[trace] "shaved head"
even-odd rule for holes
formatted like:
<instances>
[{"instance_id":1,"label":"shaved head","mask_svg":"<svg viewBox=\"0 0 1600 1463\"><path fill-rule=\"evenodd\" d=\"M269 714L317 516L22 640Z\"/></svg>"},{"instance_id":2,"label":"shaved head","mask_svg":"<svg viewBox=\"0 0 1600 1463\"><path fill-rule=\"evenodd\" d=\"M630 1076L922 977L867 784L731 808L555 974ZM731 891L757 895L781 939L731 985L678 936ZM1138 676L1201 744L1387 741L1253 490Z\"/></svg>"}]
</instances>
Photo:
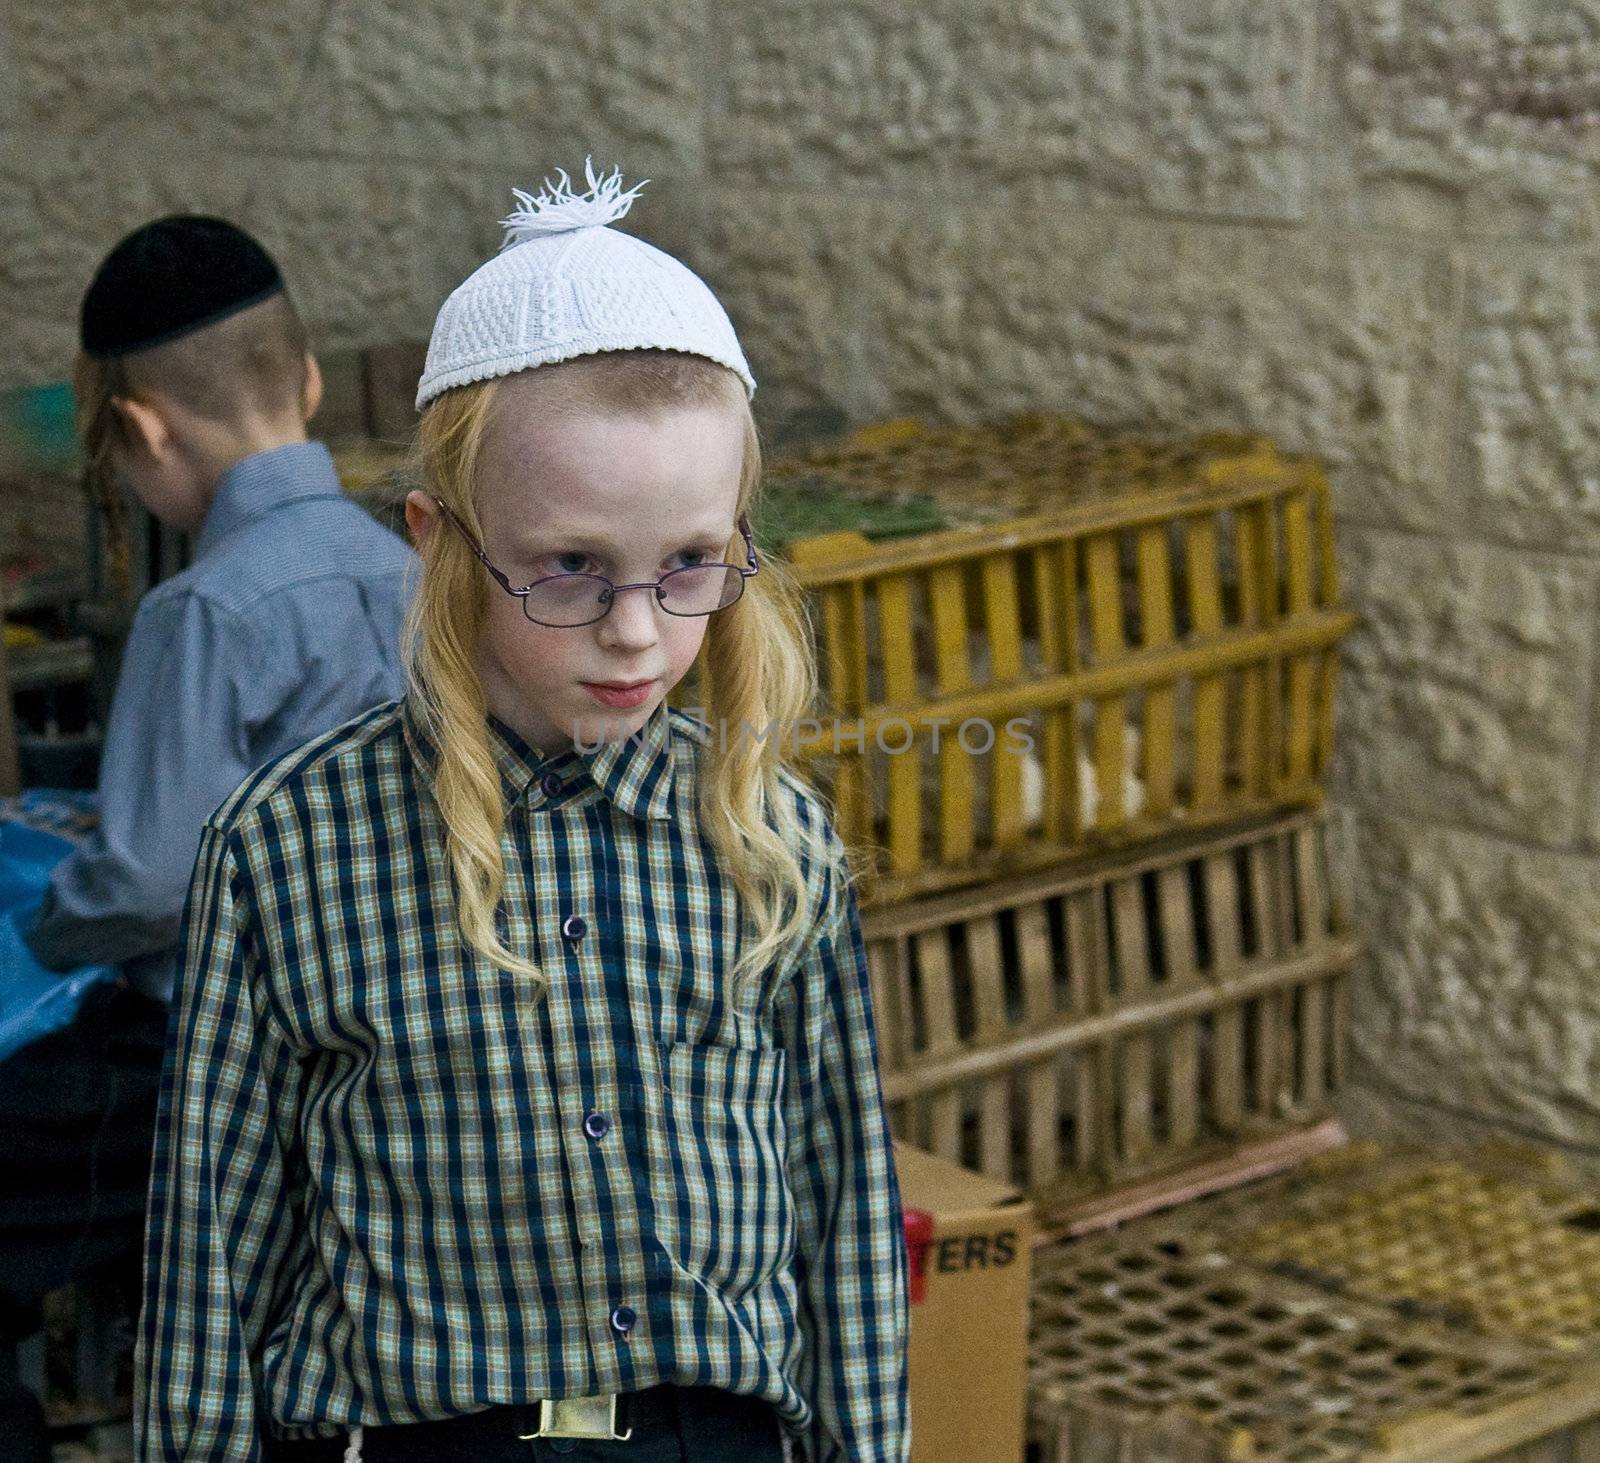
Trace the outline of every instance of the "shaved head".
<instances>
[{"instance_id":1,"label":"shaved head","mask_svg":"<svg viewBox=\"0 0 1600 1463\"><path fill-rule=\"evenodd\" d=\"M288 293L281 293L171 342L122 357L129 393L169 398L208 421L227 425L261 417L276 418L300 411L306 388L306 334Z\"/></svg>"}]
</instances>

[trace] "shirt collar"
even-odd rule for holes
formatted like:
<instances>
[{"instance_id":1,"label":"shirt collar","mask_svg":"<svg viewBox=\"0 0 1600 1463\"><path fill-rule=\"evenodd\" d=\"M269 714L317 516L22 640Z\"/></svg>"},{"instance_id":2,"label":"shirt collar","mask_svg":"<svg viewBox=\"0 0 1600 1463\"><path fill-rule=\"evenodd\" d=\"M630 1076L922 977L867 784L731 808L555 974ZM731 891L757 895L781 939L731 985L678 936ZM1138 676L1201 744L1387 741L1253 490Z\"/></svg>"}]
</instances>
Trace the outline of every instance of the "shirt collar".
<instances>
[{"instance_id":1,"label":"shirt collar","mask_svg":"<svg viewBox=\"0 0 1600 1463\"><path fill-rule=\"evenodd\" d=\"M582 743L546 757L493 715L488 719L488 741L508 802L522 801L557 807L581 797L592 785L615 806L641 820L671 817L674 763L675 713L663 704L637 733L618 741L605 742L594 748ZM403 711L405 734L426 780L431 784L437 760L437 747L408 696ZM692 721L683 719L684 727L693 727Z\"/></svg>"},{"instance_id":2,"label":"shirt collar","mask_svg":"<svg viewBox=\"0 0 1600 1463\"><path fill-rule=\"evenodd\" d=\"M605 742L594 750L569 753L585 761L590 778L613 804L641 819L670 817L674 765L673 746L674 737L673 712L663 703L637 733L617 741Z\"/></svg>"},{"instance_id":3,"label":"shirt collar","mask_svg":"<svg viewBox=\"0 0 1600 1463\"><path fill-rule=\"evenodd\" d=\"M196 558L203 556L243 524L286 503L308 498L343 495L330 451L322 442L306 441L281 445L244 458L222 476L195 546Z\"/></svg>"}]
</instances>

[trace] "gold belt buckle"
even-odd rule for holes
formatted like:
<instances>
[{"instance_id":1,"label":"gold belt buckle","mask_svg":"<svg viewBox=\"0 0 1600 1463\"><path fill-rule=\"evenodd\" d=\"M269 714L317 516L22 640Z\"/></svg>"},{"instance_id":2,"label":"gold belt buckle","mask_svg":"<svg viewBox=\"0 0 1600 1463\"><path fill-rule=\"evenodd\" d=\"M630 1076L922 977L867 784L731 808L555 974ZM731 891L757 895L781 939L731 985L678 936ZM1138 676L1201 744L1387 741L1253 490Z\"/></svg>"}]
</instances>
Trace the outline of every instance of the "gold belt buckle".
<instances>
[{"instance_id":1,"label":"gold belt buckle","mask_svg":"<svg viewBox=\"0 0 1600 1463\"><path fill-rule=\"evenodd\" d=\"M538 1427L536 1431L517 1435L522 1440L548 1437L624 1441L632 1436L631 1426L620 1432L616 1430L617 1393L596 1396L561 1399L543 1399L538 1404Z\"/></svg>"}]
</instances>

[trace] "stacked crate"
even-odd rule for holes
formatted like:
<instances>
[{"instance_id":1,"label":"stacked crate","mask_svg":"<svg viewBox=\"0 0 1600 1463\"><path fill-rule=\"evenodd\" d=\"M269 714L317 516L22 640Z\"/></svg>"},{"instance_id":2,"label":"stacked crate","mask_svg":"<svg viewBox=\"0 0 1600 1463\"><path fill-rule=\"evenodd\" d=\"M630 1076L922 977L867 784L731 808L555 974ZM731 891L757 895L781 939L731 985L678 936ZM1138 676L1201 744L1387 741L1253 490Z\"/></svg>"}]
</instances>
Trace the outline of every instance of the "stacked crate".
<instances>
[{"instance_id":1,"label":"stacked crate","mask_svg":"<svg viewBox=\"0 0 1600 1463\"><path fill-rule=\"evenodd\" d=\"M859 859L885 1094L898 1137L1028 1189L1048 1236L1034 1255L1028 1426L1034 1463L1166 1463L1510 1460L1561 1463L1600 1459L1600 1201L1524 1167L1345 1148L1310 1158L1341 1077L1347 977L1357 952L1321 789L1331 755L1337 648L1353 622L1339 602L1327 484L1314 464L1283 456L1259 439L1215 436L1172 445L1105 437L1077 424L1032 416L995 428L928 429L892 422L775 470L780 488L857 494L883 523L922 504L940 530L880 543L846 529L792 544L789 555L813 600L826 713L865 733L811 751ZM971 751L949 733L965 719L1023 723L1034 752ZM936 753L925 730L936 719L946 732Z\"/></svg>"},{"instance_id":2,"label":"stacked crate","mask_svg":"<svg viewBox=\"0 0 1600 1463\"><path fill-rule=\"evenodd\" d=\"M1098 434L1079 423L1029 416L995 428L929 429L891 422L772 470L768 490L853 492L861 501L928 502L952 528L881 543L846 529L789 544L788 555L813 602L825 712L806 752L858 857L888 1099L897 1134L946 1157L1026 1186L1048 1217L1088 1196L1317 1125L1340 1078L1345 976L1355 955L1320 795L1331 752L1337 651L1353 620L1339 602L1327 481L1315 463L1282 455L1263 439L1217 435L1174 444Z\"/></svg>"}]
</instances>

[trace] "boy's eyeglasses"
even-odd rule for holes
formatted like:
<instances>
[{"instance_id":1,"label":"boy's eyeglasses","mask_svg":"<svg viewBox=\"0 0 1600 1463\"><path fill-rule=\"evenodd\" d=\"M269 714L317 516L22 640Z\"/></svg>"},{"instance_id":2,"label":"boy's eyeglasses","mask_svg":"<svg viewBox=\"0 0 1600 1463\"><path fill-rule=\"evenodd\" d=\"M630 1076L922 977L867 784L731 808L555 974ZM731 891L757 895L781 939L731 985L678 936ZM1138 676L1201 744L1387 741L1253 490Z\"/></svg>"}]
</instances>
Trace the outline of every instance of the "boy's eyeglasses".
<instances>
[{"instance_id":1,"label":"boy's eyeglasses","mask_svg":"<svg viewBox=\"0 0 1600 1463\"><path fill-rule=\"evenodd\" d=\"M742 596L745 580L758 572L757 556L747 519L741 515L737 525L746 545L747 567L721 563L695 565L671 572L656 581L618 585L603 576L584 573L551 575L518 588L487 557L470 531L444 502L435 496L433 500L462 536L502 590L520 600L525 615L531 622L550 628L576 628L603 620L620 592L650 587L664 611L679 617L701 617L731 606Z\"/></svg>"}]
</instances>

